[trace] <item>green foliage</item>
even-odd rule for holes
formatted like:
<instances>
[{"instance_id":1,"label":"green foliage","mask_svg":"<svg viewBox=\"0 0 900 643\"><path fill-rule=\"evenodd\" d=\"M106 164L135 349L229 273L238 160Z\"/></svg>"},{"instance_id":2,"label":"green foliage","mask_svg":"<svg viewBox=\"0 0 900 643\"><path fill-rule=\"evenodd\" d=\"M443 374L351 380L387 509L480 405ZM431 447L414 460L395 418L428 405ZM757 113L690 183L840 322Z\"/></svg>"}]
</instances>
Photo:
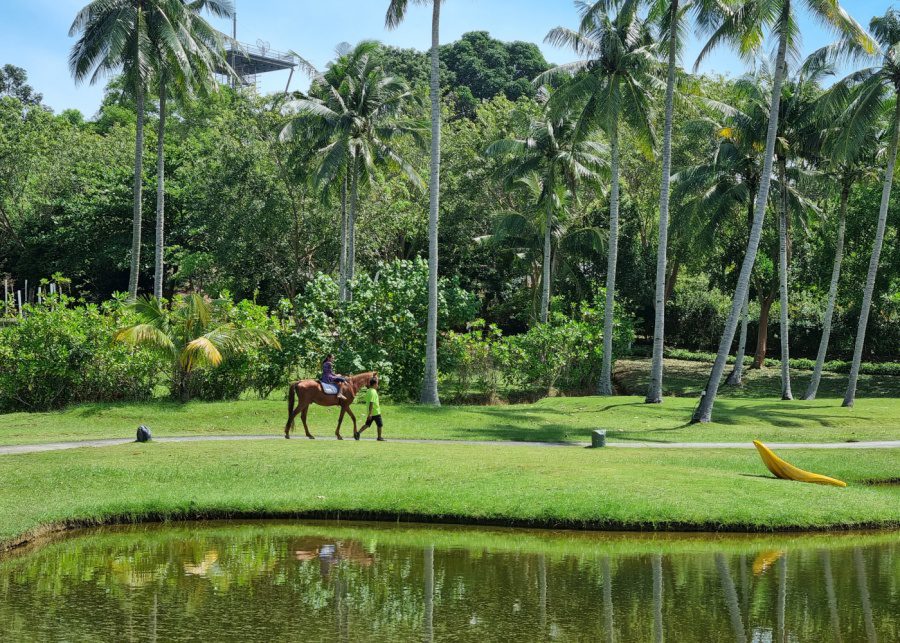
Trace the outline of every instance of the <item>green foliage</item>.
<instances>
[{"instance_id":1,"label":"green foliage","mask_svg":"<svg viewBox=\"0 0 900 643\"><path fill-rule=\"evenodd\" d=\"M365 273L359 274L351 285L352 300L344 303L339 302L337 285L332 277L320 274L297 299L296 308L300 322L291 345L296 352L300 368L307 376L317 376L325 356L332 351L336 356L335 368L340 373L351 373L376 370L381 374L387 392L395 399L412 399L417 396L424 372L425 320L427 312L427 263L421 259L410 261L400 260L383 264L373 277ZM475 315L478 300L459 286L457 279L442 279L440 288L438 328L442 330L461 326Z\"/></svg>"},{"instance_id":2,"label":"green foliage","mask_svg":"<svg viewBox=\"0 0 900 643\"><path fill-rule=\"evenodd\" d=\"M266 309L246 301L236 306L227 292L220 299L209 301L197 294L176 297L169 308L166 302L155 298L139 299L128 304L128 308L133 314L136 322L116 330L114 340L132 345L149 347L168 358L172 395L184 401L196 396L206 399L220 399L238 396L250 385L249 350L261 346L280 347L270 328L270 321ZM229 373L215 373L219 367L237 357L245 360Z\"/></svg>"},{"instance_id":3,"label":"green foliage","mask_svg":"<svg viewBox=\"0 0 900 643\"><path fill-rule=\"evenodd\" d=\"M64 295L51 295L40 305L26 306L23 317L16 322L0 327L0 410L44 410L63 407L69 404L91 401L147 400L151 397L162 362L154 352L142 347L133 347L110 341L116 328L134 321L132 313L115 299L100 305L79 303Z\"/></svg>"},{"instance_id":4,"label":"green foliage","mask_svg":"<svg viewBox=\"0 0 900 643\"><path fill-rule=\"evenodd\" d=\"M465 333L449 333L441 347L442 366L448 384L455 388L459 399L473 399L487 401L497 398L502 386L509 397L539 397L558 390L569 393L594 392L600 376L602 354L603 292L591 302L580 302L568 315L558 310L552 311L547 323L534 324L527 332L505 337L496 325L486 325L482 319L469 325ZM619 308L615 314L613 347L616 354L626 353L634 339L633 321Z\"/></svg>"}]
</instances>

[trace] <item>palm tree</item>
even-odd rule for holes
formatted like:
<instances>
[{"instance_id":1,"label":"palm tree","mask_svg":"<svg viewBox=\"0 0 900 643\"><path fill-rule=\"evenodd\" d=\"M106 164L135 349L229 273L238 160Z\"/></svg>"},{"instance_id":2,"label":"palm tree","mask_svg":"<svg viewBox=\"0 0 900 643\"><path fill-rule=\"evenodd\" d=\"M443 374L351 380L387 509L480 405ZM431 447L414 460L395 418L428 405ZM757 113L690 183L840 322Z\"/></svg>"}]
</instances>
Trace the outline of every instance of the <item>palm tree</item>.
<instances>
[{"instance_id":1,"label":"palm tree","mask_svg":"<svg viewBox=\"0 0 900 643\"><path fill-rule=\"evenodd\" d=\"M128 305L139 322L115 332L114 340L136 345L144 345L161 350L171 358L173 391L181 401L189 400L191 392L190 384L192 372L199 367L217 367L230 356L255 346L265 345L280 348L278 341L269 331L256 328L239 328L227 320L227 315L223 309L226 303L222 301L208 301L198 294L192 294L176 302L171 310L166 308L161 300L154 297L136 299Z\"/></svg>"},{"instance_id":2,"label":"palm tree","mask_svg":"<svg viewBox=\"0 0 900 643\"><path fill-rule=\"evenodd\" d=\"M502 212L496 216L493 235L486 238L500 247L513 251L512 261L523 260L531 271L534 285L541 284L539 318L542 324L547 322L552 282L562 270L571 276L578 274L572 259L581 258L587 254L599 252L604 242L602 231L595 226L583 226L578 218L571 213L572 192L564 185L559 185L548 194L545 180L535 171L515 180L510 187L525 193L528 202L525 211Z\"/></svg>"},{"instance_id":3,"label":"palm tree","mask_svg":"<svg viewBox=\"0 0 900 643\"><path fill-rule=\"evenodd\" d=\"M789 357L789 312L788 289L791 247L790 230L792 211L790 200L791 192L805 175L804 168L817 157L822 142L820 133L822 129L817 104L822 92L821 86L824 78L833 74L835 70L828 60L827 48L810 55L794 76L786 80L783 86L779 118L779 132L775 148L779 187L779 269L781 366L782 400L793 400L790 376ZM793 181L789 180L789 170L794 174Z\"/></svg>"},{"instance_id":4,"label":"palm tree","mask_svg":"<svg viewBox=\"0 0 900 643\"><path fill-rule=\"evenodd\" d=\"M873 169L886 152L883 145L883 131L880 127L880 122L875 122L861 137L856 147L844 150L845 158L830 160L833 168L828 172L839 188L838 219L833 263L826 307L823 319L822 333L812 376L802 399L807 400L815 399L823 370L829 344L833 317L842 266L849 197L854 185L861 180L872 178L875 173ZM832 130L839 135L841 130L839 125Z\"/></svg>"},{"instance_id":5,"label":"palm tree","mask_svg":"<svg viewBox=\"0 0 900 643\"><path fill-rule=\"evenodd\" d=\"M431 113L431 152L429 189L430 201L428 233L429 237L429 270L425 368L421 398L421 403L439 405L437 351L438 291L438 241L441 144L441 106L439 67L440 27L440 13L442 0L412 0L415 4L432 5L432 29L430 85ZM386 26L390 29L396 28L404 19L410 0L391 0L386 15Z\"/></svg>"},{"instance_id":6,"label":"palm tree","mask_svg":"<svg viewBox=\"0 0 900 643\"><path fill-rule=\"evenodd\" d=\"M234 13L232 0L181 0L180 11L169 16L169 20L176 21L174 25L179 40L169 47L155 39L156 51L155 65L157 72L159 111L157 151L157 187L156 232L154 266L154 297L162 298L164 271L164 241L165 179L164 138L166 123L167 91L171 85L181 99L197 90L217 89L215 74L222 70L229 70L224 56L223 37L200 15L205 9L218 18L230 18ZM151 33L161 32L164 25L159 24L160 14L153 14L150 26Z\"/></svg>"},{"instance_id":7,"label":"palm tree","mask_svg":"<svg viewBox=\"0 0 900 643\"><path fill-rule=\"evenodd\" d=\"M638 17L636 2L614 3L619 10L613 18L606 12L591 12L588 5L583 10L579 31L558 27L548 33L545 42L555 46L567 46L584 59L556 67L538 77L535 82L540 84L562 75L571 76L571 80L555 92L551 102L556 109L580 104L573 135L576 141L588 137L594 127L600 126L609 137L611 179L610 211L604 328L603 365L598 389L601 395L613 394L611 378L613 326L618 240L619 196L619 129L621 120L632 128L648 149L653 145L651 91L658 85L653 75L656 64L653 40L645 22Z\"/></svg>"},{"instance_id":8,"label":"palm tree","mask_svg":"<svg viewBox=\"0 0 900 643\"><path fill-rule=\"evenodd\" d=\"M719 13L720 0L639 0L641 4L650 5L650 20L659 24L661 40L667 59L667 79L665 95L665 116L662 146L657 265L655 293L655 313L653 350L650 380L645 403L662 403L662 391L668 239L671 170L671 155L676 74L681 34L686 12L693 12L697 25L706 29L715 22ZM589 13L607 12L617 4L614 0L596 0L591 7Z\"/></svg>"},{"instance_id":9,"label":"palm tree","mask_svg":"<svg viewBox=\"0 0 900 643\"><path fill-rule=\"evenodd\" d=\"M310 94L290 102L288 108L296 113L284 130L285 136L292 136L301 122L308 133L310 121L322 124L326 144L320 150L322 158L314 181L324 187L342 185L341 291L343 301L349 297L349 284L355 275L355 232L360 186L368 183L377 165L398 169L417 187L424 188L423 183L415 170L392 145L393 138L406 134L421 142L422 124L402 117L403 110L414 99L410 89L402 79L386 75L373 56L381 45L373 41L364 41L338 59L324 76L304 61L304 66L315 79ZM349 190L349 207L344 221L343 212Z\"/></svg>"},{"instance_id":10,"label":"palm tree","mask_svg":"<svg viewBox=\"0 0 900 643\"><path fill-rule=\"evenodd\" d=\"M772 176L782 88L786 72L788 50L795 48L797 31L793 3L800 0L744 0L739 6L726 10L720 24L702 50L698 62L720 44L728 42L733 43L743 57L751 54L763 40L763 33L768 27L778 38L778 42L761 179L755 203L753 220L747 249L738 279L736 290L707 386L693 415L693 422L710 422L716 396L747 294L761 235ZM803 4L817 19L839 32L850 46L871 48L872 43L861 27L839 6L836 0L803 0Z\"/></svg>"},{"instance_id":11,"label":"palm tree","mask_svg":"<svg viewBox=\"0 0 900 643\"><path fill-rule=\"evenodd\" d=\"M841 118L834 148L839 155L860 147L871 125L886 111L892 111L889 129L889 139L881 202L860 312L848 385L842 406L853 406L876 278L884 237L900 134L900 100L895 99L900 91L900 12L891 8L884 16L875 18L870 22L870 29L880 46L881 63L877 65L855 72L834 86L830 92L831 99L840 104L845 102L848 106Z\"/></svg>"},{"instance_id":12,"label":"palm tree","mask_svg":"<svg viewBox=\"0 0 900 643\"><path fill-rule=\"evenodd\" d=\"M124 85L135 99L137 116L133 194L134 198L131 261L129 279L129 293L133 298L137 295L141 248L143 147L144 143L145 97L155 73L154 65L163 50L166 58L178 59L182 51L177 17L185 10L182 0L94 0L78 12L69 30L69 36L80 36L69 55L69 66L75 81L79 83L89 78L92 85L105 75L120 72L124 78Z\"/></svg>"},{"instance_id":13,"label":"palm tree","mask_svg":"<svg viewBox=\"0 0 900 643\"><path fill-rule=\"evenodd\" d=\"M579 180L597 180L602 161L603 147L595 141L574 139L576 123L570 114L555 115L545 106L543 116L531 120L527 137L523 139L502 139L491 144L486 151L487 156L500 157L505 160L505 178L508 186L521 185L531 194L530 202L545 212L543 224L536 226L543 229L542 290L539 318L541 323L547 323L551 293L551 268L553 261L553 236L559 215L564 208L567 193L577 198L576 185ZM513 222L519 219L507 217L506 221Z\"/></svg>"}]
</instances>

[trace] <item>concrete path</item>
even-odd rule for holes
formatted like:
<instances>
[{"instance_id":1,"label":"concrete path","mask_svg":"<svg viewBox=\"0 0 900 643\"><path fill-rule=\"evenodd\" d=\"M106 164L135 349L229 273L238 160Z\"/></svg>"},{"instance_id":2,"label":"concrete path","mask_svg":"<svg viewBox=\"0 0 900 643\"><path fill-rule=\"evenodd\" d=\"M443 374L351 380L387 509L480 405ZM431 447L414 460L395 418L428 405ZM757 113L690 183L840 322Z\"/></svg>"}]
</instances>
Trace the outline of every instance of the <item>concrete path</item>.
<instances>
[{"instance_id":1,"label":"concrete path","mask_svg":"<svg viewBox=\"0 0 900 643\"><path fill-rule=\"evenodd\" d=\"M105 447L135 444L132 439L102 439L25 445L0 446L0 455L8 455L54 451L88 447ZM607 443L607 448L692 449L754 449L753 442L668 442L621 441ZM483 446L579 447L588 447L588 442L547 442L406 439L388 439L394 443L435 444L459 444ZM765 443L774 450L793 449L871 449L900 448L900 440L827 443ZM163 443L274 440L284 440L283 435L238 435L163 437L154 438L154 442ZM295 437L292 441L304 443L308 440L302 437ZM336 440L333 436L316 438L318 440ZM345 441L353 442L352 438L345 438ZM365 440L372 441L372 437Z\"/></svg>"}]
</instances>

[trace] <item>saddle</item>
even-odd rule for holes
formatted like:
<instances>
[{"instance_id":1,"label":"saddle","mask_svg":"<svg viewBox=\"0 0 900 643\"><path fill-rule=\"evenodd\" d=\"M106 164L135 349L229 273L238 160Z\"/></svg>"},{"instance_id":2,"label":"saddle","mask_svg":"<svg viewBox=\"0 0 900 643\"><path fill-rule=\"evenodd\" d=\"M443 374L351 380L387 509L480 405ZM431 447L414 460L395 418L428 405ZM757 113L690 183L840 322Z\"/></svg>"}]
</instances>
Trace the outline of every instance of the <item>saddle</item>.
<instances>
[{"instance_id":1,"label":"saddle","mask_svg":"<svg viewBox=\"0 0 900 643\"><path fill-rule=\"evenodd\" d=\"M337 395L339 391L338 386L333 384L324 383L320 381L320 385L324 394L329 395Z\"/></svg>"}]
</instances>

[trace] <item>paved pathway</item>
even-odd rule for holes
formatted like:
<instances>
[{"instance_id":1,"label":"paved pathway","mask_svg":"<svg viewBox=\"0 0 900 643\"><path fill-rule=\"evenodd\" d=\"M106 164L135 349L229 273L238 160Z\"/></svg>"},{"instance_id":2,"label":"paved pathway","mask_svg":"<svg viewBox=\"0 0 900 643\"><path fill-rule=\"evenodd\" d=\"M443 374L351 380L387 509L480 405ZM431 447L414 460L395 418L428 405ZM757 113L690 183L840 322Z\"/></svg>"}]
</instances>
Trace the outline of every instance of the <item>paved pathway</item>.
<instances>
[{"instance_id":1,"label":"paved pathway","mask_svg":"<svg viewBox=\"0 0 900 643\"><path fill-rule=\"evenodd\" d=\"M0 446L0 455L9 455L53 451L87 447L103 447L116 446L135 443L130 439L102 439L91 440L8 446ZM753 442L670 442L621 441L607 443L607 447L612 448L689 449L724 448L729 449L754 449ZM438 444L460 444L486 446L574 447L587 447L590 443L582 442L565 442L489 441L465 440L392 439L388 442L401 443ZM793 449L871 449L900 448L900 440L827 443L765 443L774 450ZM153 441L161 443L274 440L284 440L283 435L241 435L158 437ZM336 440L333 436L316 438L320 440ZM295 437L293 441L306 442L304 437ZM344 440L352 442L351 437Z\"/></svg>"}]
</instances>

